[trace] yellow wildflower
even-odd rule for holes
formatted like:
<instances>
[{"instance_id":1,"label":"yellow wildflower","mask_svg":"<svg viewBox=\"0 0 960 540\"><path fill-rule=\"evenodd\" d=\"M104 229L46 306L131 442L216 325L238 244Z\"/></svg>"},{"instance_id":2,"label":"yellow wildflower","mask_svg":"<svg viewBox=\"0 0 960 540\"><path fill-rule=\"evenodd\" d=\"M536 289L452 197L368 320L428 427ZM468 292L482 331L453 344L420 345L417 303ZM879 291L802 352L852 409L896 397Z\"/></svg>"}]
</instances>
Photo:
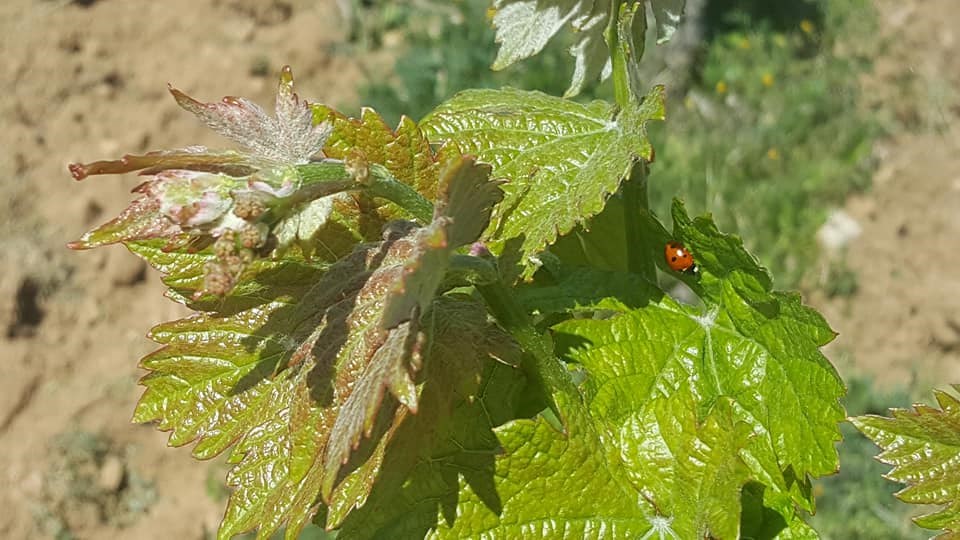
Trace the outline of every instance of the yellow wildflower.
<instances>
[{"instance_id":1,"label":"yellow wildflower","mask_svg":"<svg viewBox=\"0 0 960 540\"><path fill-rule=\"evenodd\" d=\"M814 25L811 21L807 19L803 19L800 23L800 27L803 32L808 35L813 33L815 29Z\"/></svg>"},{"instance_id":2,"label":"yellow wildflower","mask_svg":"<svg viewBox=\"0 0 960 540\"><path fill-rule=\"evenodd\" d=\"M716 83L716 85L715 89L717 93L722 95L726 93L728 88L726 82L721 80Z\"/></svg>"},{"instance_id":3,"label":"yellow wildflower","mask_svg":"<svg viewBox=\"0 0 960 540\"><path fill-rule=\"evenodd\" d=\"M774 76L768 72L763 74L761 80L764 87L768 88L772 87L775 81Z\"/></svg>"},{"instance_id":4,"label":"yellow wildflower","mask_svg":"<svg viewBox=\"0 0 960 540\"><path fill-rule=\"evenodd\" d=\"M773 161L778 161L780 158L780 154L779 150L775 147L772 147L768 149L767 154L767 158Z\"/></svg>"}]
</instances>

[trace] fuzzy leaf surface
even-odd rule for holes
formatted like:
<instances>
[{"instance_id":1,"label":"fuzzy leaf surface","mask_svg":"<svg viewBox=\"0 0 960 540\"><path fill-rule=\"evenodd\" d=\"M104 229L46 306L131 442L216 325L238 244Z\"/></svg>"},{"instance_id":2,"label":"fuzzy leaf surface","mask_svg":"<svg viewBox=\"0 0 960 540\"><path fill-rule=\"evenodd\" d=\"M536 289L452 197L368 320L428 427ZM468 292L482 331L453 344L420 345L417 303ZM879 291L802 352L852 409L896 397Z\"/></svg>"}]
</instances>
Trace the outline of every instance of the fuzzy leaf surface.
<instances>
[{"instance_id":1,"label":"fuzzy leaf surface","mask_svg":"<svg viewBox=\"0 0 960 540\"><path fill-rule=\"evenodd\" d=\"M585 84L598 78L607 78L611 73L610 54L603 37L609 20L610 3L596 0L495 0L493 4L494 12L492 23L496 30L495 40L500 46L497 57L491 67L495 70L500 70L542 51L549 41L566 27L572 31L574 38L569 52L575 59L575 67L570 86L564 97L571 97L579 93ZM658 30L658 44L667 41L675 31L683 11L685 0L648 0L652 7ZM645 22L636 34L629 38L638 42L641 48L633 63L639 62L646 29ZM641 1L637 6L634 2L625 3L629 12L638 11L645 21L645 1Z\"/></svg>"},{"instance_id":2,"label":"fuzzy leaf surface","mask_svg":"<svg viewBox=\"0 0 960 540\"><path fill-rule=\"evenodd\" d=\"M509 239L520 238L519 250L527 278L537 267L535 256L558 237L602 210L607 197L616 190L636 160L651 158L652 148L646 134L646 121L664 119L663 87L656 87L640 104L632 105L617 113L610 104L598 101L585 105L539 93L509 89L465 91L438 107L420 123L431 142L451 142L460 150L494 166L493 177L506 177L504 200L498 207L493 220L481 238L498 251Z\"/></svg>"},{"instance_id":3,"label":"fuzzy leaf surface","mask_svg":"<svg viewBox=\"0 0 960 540\"><path fill-rule=\"evenodd\" d=\"M275 105L275 117L271 118L260 106L245 98L225 97L220 102L202 103L170 86L169 91L181 107L195 115L211 129L243 146L254 159L289 165L306 162L323 148L331 129L331 125L314 122L310 106L294 92L293 75L288 65L282 68Z\"/></svg>"},{"instance_id":4,"label":"fuzzy leaf surface","mask_svg":"<svg viewBox=\"0 0 960 540\"><path fill-rule=\"evenodd\" d=\"M960 400L947 392L937 391L935 395L939 408L916 404L913 409L892 409L890 417L870 415L851 418L851 422L866 436L883 450L876 459L894 467L884 477L907 485L895 495L906 503L944 505L941 509L914 519L917 524L924 528L947 531L940 536L948 539L960 533L960 469L957 465L960 460ZM955 384L954 390L960 390Z\"/></svg>"}]
</instances>

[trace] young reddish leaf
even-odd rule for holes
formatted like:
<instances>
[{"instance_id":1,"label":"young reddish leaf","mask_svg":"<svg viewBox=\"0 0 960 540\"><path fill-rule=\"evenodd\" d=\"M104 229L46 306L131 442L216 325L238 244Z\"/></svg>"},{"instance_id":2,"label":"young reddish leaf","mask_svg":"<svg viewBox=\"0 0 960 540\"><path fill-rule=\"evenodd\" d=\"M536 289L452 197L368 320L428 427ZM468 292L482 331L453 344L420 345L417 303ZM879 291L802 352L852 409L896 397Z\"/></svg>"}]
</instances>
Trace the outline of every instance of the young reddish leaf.
<instances>
[{"instance_id":1,"label":"young reddish leaf","mask_svg":"<svg viewBox=\"0 0 960 540\"><path fill-rule=\"evenodd\" d=\"M436 207L436 217L430 225L413 233L411 247L382 307L381 329L392 331L389 343L384 344L368 365L361 381L348 400L333 429L333 443L327 447L325 458L327 465L323 489L324 497L332 491L340 467L349 457L350 448L357 446L361 432L368 435L385 388L412 412L417 412L417 399L413 381L409 376L409 367L418 368L421 344L415 336L419 315L426 310L436 295L454 250L473 241L489 220L491 209L501 195L497 184L489 180L489 166L476 164L471 158L462 158L459 163L449 165L442 175L440 200ZM380 355L380 351L398 351L391 354Z\"/></svg>"},{"instance_id":2,"label":"young reddish leaf","mask_svg":"<svg viewBox=\"0 0 960 540\"><path fill-rule=\"evenodd\" d=\"M253 160L286 165L307 163L322 150L332 127L326 123L314 123L312 109L308 103L299 99L293 88L293 75L289 66L284 66L281 72L275 108L275 118L271 118L256 104L244 98L226 97L215 103L201 103L171 86L169 90L181 107L197 116L210 128L244 147Z\"/></svg>"},{"instance_id":3,"label":"young reddish leaf","mask_svg":"<svg viewBox=\"0 0 960 540\"><path fill-rule=\"evenodd\" d=\"M237 228L242 221L230 212L234 204L231 192L244 186L245 182L230 176L184 170L162 171L133 190L142 197L134 202L115 219L87 233L78 241L68 244L72 249L88 249L118 242L162 238L172 239L189 235L194 231L205 229L218 236L225 230Z\"/></svg>"},{"instance_id":4,"label":"young reddish leaf","mask_svg":"<svg viewBox=\"0 0 960 540\"><path fill-rule=\"evenodd\" d=\"M94 175L119 174L137 171L145 175L151 175L166 170L186 170L224 174L236 177L246 176L256 171L249 161L249 156L233 151L212 152L199 145L180 150L169 150L150 152L143 155L126 155L118 160L97 161L86 164L73 163L68 166L72 176L79 181Z\"/></svg>"},{"instance_id":5,"label":"young reddish leaf","mask_svg":"<svg viewBox=\"0 0 960 540\"><path fill-rule=\"evenodd\" d=\"M253 259L272 250L276 243L271 241L271 228L292 215L296 218L310 201L340 192L355 186L342 164L322 163L313 166L315 178L332 180L315 186L305 182L293 166L308 163L321 151L331 130L330 124L314 124L312 109L293 92L293 77L288 66L281 73L276 104L276 118L272 118L249 100L228 97L219 103L201 103L172 88L171 93L181 106L199 117L212 128L244 146L245 152L212 152L200 147L125 157L119 160L70 165L71 174L79 180L91 175L125 173L139 170L150 178L134 190L141 196L117 218L87 233L79 240L68 244L73 249L86 249L106 244L165 238L170 251L190 246L202 248L213 244L217 258L208 261L204 269L204 284L197 294L210 293L222 296L230 291ZM330 215L323 215L310 231L312 237ZM293 239L301 239L302 227L294 229ZM356 240L355 235L347 235L351 246Z\"/></svg>"},{"instance_id":6,"label":"young reddish leaf","mask_svg":"<svg viewBox=\"0 0 960 540\"><path fill-rule=\"evenodd\" d=\"M202 249L212 244L216 257L205 259L202 287L195 287L194 302L207 293L223 297L239 283L253 261L266 256L284 257L293 248L301 256L333 262L347 254L359 242L375 239L388 218L399 217L403 211L395 206L386 206L361 193L345 194L345 190L363 190L368 180L370 167L385 165L379 169L423 191L407 198L420 200L418 208L427 208L437 189L441 161L459 159L454 149L435 154L415 124L407 118L396 132L389 130L372 110L365 110L363 122L350 121L323 106L311 106L294 94L290 68L283 69L273 118L247 99L227 98L218 103L201 103L174 89L170 89L179 104L217 131L244 146L244 152L211 152L199 147L127 157L120 160L71 165L71 171L77 179L96 174L112 174L138 171L152 176L136 190L140 196L119 217L85 234L81 240L69 244L73 249L85 249L111 243L166 239L165 251ZM314 119L316 109L339 123L339 135L330 147L333 153L350 159L346 162L330 159L312 162L325 145L333 127L332 123ZM344 134L353 135L347 147Z\"/></svg>"},{"instance_id":7,"label":"young reddish leaf","mask_svg":"<svg viewBox=\"0 0 960 540\"><path fill-rule=\"evenodd\" d=\"M493 488L494 458L502 450L491 428L512 419L526 389L521 372L515 368L519 362L520 350L510 337L488 321L484 308L475 302L443 297L435 303L425 317L432 338L427 352L420 412L408 418L389 442L381 475L364 505L347 515L349 508L332 502L327 527L341 527L341 534L351 538L419 538L436 525L440 509L451 523L461 476L492 504L500 504Z\"/></svg>"},{"instance_id":8,"label":"young reddish leaf","mask_svg":"<svg viewBox=\"0 0 960 540\"><path fill-rule=\"evenodd\" d=\"M448 162L440 177L438 200L435 206L434 222L417 232L421 251L416 257L412 257L404 271L405 277L390 294L384 315L384 324L388 328L410 319L413 310L417 305L422 311L433 298L449 264L450 255L457 249L476 241L489 222L494 207L503 197L499 182L490 180L490 165L476 163L472 157L464 157L459 160Z\"/></svg>"}]
</instances>

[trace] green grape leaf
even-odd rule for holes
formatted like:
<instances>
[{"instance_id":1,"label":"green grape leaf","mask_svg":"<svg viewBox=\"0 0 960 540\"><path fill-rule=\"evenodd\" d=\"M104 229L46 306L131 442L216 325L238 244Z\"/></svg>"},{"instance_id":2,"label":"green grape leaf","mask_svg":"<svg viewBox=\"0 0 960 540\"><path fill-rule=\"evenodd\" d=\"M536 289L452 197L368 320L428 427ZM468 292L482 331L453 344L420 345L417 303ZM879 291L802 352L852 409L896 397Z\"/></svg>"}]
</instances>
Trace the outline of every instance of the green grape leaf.
<instances>
[{"instance_id":1,"label":"green grape leaf","mask_svg":"<svg viewBox=\"0 0 960 540\"><path fill-rule=\"evenodd\" d=\"M739 491L747 469L736 453L750 433L746 425L735 421L729 409L699 423L692 393L679 391L672 400L657 398L646 411L639 411L615 429L605 425L602 409L572 403L564 393L555 395L564 417L565 432L558 432L544 419L516 421L496 430L505 454L497 462L496 485L503 504L497 508L470 486L462 487L456 521L439 525L434 537L442 538L480 537L485 534L506 538L526 536L576 538L701 538L708 531L722 538L736 538L739 527ZM653 494L669 495L652 502Z\"/></svg>"},{"instance_id":2,"label":"green grape leaf","mask_svg":"<svg viewBox=\"0 0 960 540\"><path fill-rule=\"evenodd\" d=\"M626 273L628 269L626 255L626 240L623 198L619 196L614 196L608 199L602 212L558 239L548 250L563 262L571 265L588 266L599 269Z\"/></svg>"},{"instance_id":3,"label":"green grape leaf","mask_svg":"<svg viewBox=\"0 0 960 540\"><path fill-rule=\"evenodd\" d=\"M698 420L702 421L720 407L729 408L736 422L748 425L752 435L737 453L750 469L753 479L805 508L809 508L809 494L802 488L808 475L820 476L835 471L838 460L832 443L839 438L838 424L843 416L837 401L843 392L837 376L811 343L791 337L787 331L797 331L782 321L769 321L769 331L779 326L779 337L784 343L779 351L769 348L762 336L743 335L733 324L736 314L713 306L701 315L666 298L638 310L621 309L621 314L602 320L575 319L555 326L558 342L574 348L569 354L588 374L583 391L593 399L592 408L602 410L601 418L617 431L638 411L644 411L661 396L670 396L689 383L697 400ZM660 506L660 497L650 496ZM625 436L625 444L634 444Z\"/></svg>"},{"instance_id":4,"label":"green grape leaf","mask_svg":"<svg viewBox=\"0 0 960 540\"><path fill-rule=\"evenodd\" d=\"M571 97L579 93L587 82L600 78L606 79L611 73L610 54L603 37L609 20L610 3L596 0L495 0L493 4L494 12L492 23L496 30L495 41L501 45L492 67L496 71L541 52L549 41L565 27L569 27L573 33L573 43L570 48L570 54L575 57L575 67L570 86L564 96ZM650 0L658 29L658 43L666 42L674 32L682 14L685 0ZM646 25L644 21L632 34L625 36L621 33L621 39L627 37L640 45L631 62L637 64L642 56ZM624 13L640 12L640 19L645 19L645 2L623 3Z\"/></svg>"},{"instance_id":5,"label":"green grape leaf","mask_svg":"<svg viewBox=\"0 0 960 540\"><path fill-rule=\"evenodd\" d=\"M876 459L894 467L884 476L889 480L907 485L895 495L905 502L917 504L944 505L941 509L913 519L919 526L929 529L948 531L938 537L951 538L960 533L960 468L956 467L960 459L960 400L946 392L936 390L935 395L939 408L916 404L913 409L892 409L890 418L872 415L854 417L849 420L866 436L883 450ZM954 385L954 390L960 390L960 386Z\"/></svg>"},{"instance_id":6,"label":"green grape leaf","mask_svg":"<svg viewBox=\"0 0 960 540\"><path fill-rule=\"evenodd\" d=\"M655 87L641 103L617 112L608 103L596 102L585 105L535 92L512 90L473 90L462 92L436 109L421 122L421 127L432 142L452 142L464 153L472 154L494 166L493 176L507 178L504 201L498 206L493 220L482 237L497 253L509 239L521 238L519 249L526 278L538 268L537 255L556 238L602 210L607 197L616 190L637 159L651 160L652 148L646 136L645 122L664 118L663 87Z\"/></svg>"},{"instance_id":7,"label":"green grape leaf","mask_svg":"<svg viewBox=\"0 0 960 540\"><path fill-rule=\"evenodd\" d=\"M673 206L674 238L690 248L699 268L698 276L679 275L708 304L699 319L708 336L715 333L712 328L728 328L731 341L711 337L706 353L716 350L712 363L734 357L745 358L754 357L765 366L762 376L754 377L742 372L743 381L738 384L746 402L751 392L760 392L765 411L744 404L744 410L753 410L755 430L763 429L773 445L763 451L777 456L781 469L790 473L785 482L794 486L793 500L812 511L812 499L807 492L806 477L827 474L836 470L837 455L832 441L839 439L837 423L844 413L838 401L845 389L834 368L818 350L837 336L818 312L802 304L798 294L774 291L768 274L744 248L739 238L719 232L709 216L689 218L681 202L675 201ZM745 364L737 364L736 372L740 372ZM656 259L665 267L662 254ZM778 476L767 467L772 479ZM784 420L773 420L778 415Z\"/></svg>"},{"instance_id":8,"label":"green grape leaf","mask_svg":"<svg viewBox=\"0 0 960 540\"><path fill-rule=\"evenodd\" d=\"M716 412L702 420L698 418L697 405L690 387L681 387L676 394L653 399L644 408L629 415L621 426L607 426L617 441L630 478L639 491L655 503L659 514L671 517L673 530L682 538L701 538L709 534L718 538L738 538L740 523L740 492L749 475L748 469L738 454L746 446L751 431L745 423L737 421L729 402L721 403Z\"/></svg>"},{"instance_id":9,"label":"green grape leaf","mask_svg":"<svg viewBox=\"0 0 960 540\"><path fill-rule=\"evenodd\" d=\"M693 538L734 538L761 530L767 537L806 538L816 536L803 522L799 510L814 510L809 478L833 473L839 464L834 444L840 437L842 382L818 349L835 335L821 318L792 295L769 290L760 279L762 272L737 241L718 232L708 218L689 219L679 205L674 209L678 235L697 244L706 267L699 279L716 282L700 290L718 291L717 300L706 294L703 309L683 306L641 281L638 295L627 306L613 295L616 286L604 271L559 267L538 275L534 282L519 289L519 299L530 309L543 314L593 310L598 316L572 318L553 326L555 343L570 361L584 404L565 393L554 393L565 431L556 431L546 420L516 421L496 430L505 454L497 460L496 486L503 508L489 505L463 485L454 524L439 525L437 536L466 537L488 534L509 537L530 533L578 537L589 531L617 531L599 535ZM630 514L615 506L592 506L595 501L632 501ZM557 293L558 300L547 299L538 288ZM751 290L744 275L761 284ZM751 512L743 512L743 500L750 503Z\"/></svg>"},{"instance_id":10,"label":"green grape leaf","mask_svg":"<svg viewBox=\"0 0 960 540\"><path fill-rule=\"evenodd\" d=\"M779 540L819 540L819 534L806 523L800 513L796 512L791 501L777 495L771 496L772 491L758 482L749 482L743 488L741 495L741 502L742 512L741 517L740 538L774 539Z\"/></svg>"},{"instance_id":11,"label":"green grape leaf","mask_svg":"<svg viewBox=\"0 0 960 540\"><path fill-rule=\"evenodd\" d=\"M407 412L416 412L420 403L416 377L428 339L420 328L420 314L428 309L438 291L452 251L478 237L500 195L498 183L489 180L490 167L466 158L449 164L442 174L435 221L423 229L404 222L390 228L383 243L363 245L333 265L318 267L297 259L257 260L231 294L209 307L213 313L162 325L151 336L165 346L145 359L142 366L151 371L142 381L147 388L134 416L137 422L158 421L160 429L171 430L170 444L180 446L196 440L195 455L206 458L216 455L236 441L228 483L235 486L220 533L224 538L258 526L263 537L287 523L289 531L302 529L316 510L318 496L341 510L361 504L369 492L384 457L384 448ZM132 243L130 247L182 285L195 284L205 255L167 253L155 242Z\"/></svg>"},{"instance_id":12,"label":"green grape leaf","mask_svg":"<svg viewBox=\"0 0 960 540\"><path fill-rule=\"evenodd\" d=\"M359 119L349 118L333 109L316 103L313 107L314 121L318 123L328 122L334 127L324 149L325 156L338 159L349 159L352 153L360 153L366 162L380 164L387 168L396 179L412 187L429 201L437 197L439 175L447 159L458 159L455 149L450 147L434 152L424 134L414 121L407 117L402 117L396 130L392 130L376 112L369 108L363 108ZM387 212L387 217L400 217L394 212Z\"/></svg>"},{"instance_id":13,"label":"green grape leaf","mask_svg":"<svg viewBox=\"0 0 960 540\"><path fill-rule=\"evenodd\" d=\"M167 241L160 239L150 240L133 241L124 243L125 247L163 275L163 283L169 287L168 296L178 301L185 303L184 297L189 297L194 292L202 289L205 264L214 259L209 250L190 252L183 250L173 250L165 249Z\"/></svg>"},{"instance_id":14,"label":"green grape leaf","mask_svg":"<svg viewBox=\"0 0 960 540\"><path fill-rule=\"evenodd\" d=\"M564 433L557 431L543 418L513 421L495 430L504 452L496 461L495 483L501 504L492 506L482 494L468 485L461 487L455 522L440 523L433 537L444 538L496 537L519 538L532 536L544 538L638 538L651 529L651 517L655 515L654 509L627 481L626 472L614 449L605 444L604 437L581 404L570 403L568 394L558 393L553 397L563 414Z\"/></svg>"},{"instance_id":15,"label":"green grape leaf","mask_svg":"<svg viewBox=\"0 0 960 540\"><path fill-rule=\"evenodd\" d=\"M729 283L734 285L741 295L762 302L772 288L772 280L766 268L761 266L756 258L744 248L742 240L735 235L721 234L709 215L690 219L682 202L675 199L671 209L674 225L674 239L685 245L691 252L701 273L707 277L697 281L686 279L688 284L693 283L699 295L718 302L723 294L723 285Z\"/></svg>"},{"instance_id":16,"label":"green grape leaf","mask_svg":"<svg viewBox=\"0 0 960 540\"><path fill-rule=\"evenodd\" d=\"M279 260L256 259L251 263L234 289L225 297L194 298L194 293L203 289L204 265L216 259L210 249L194 252L165 249L167 243L162 240L147 240L124 243L127 248L163 274L163 283L168 286L167 296L173 300L200 311L228 314L258 306L270 300L284 297L293 298L301 294L325 272L329 264L319 261L309 261L289 253Z\"/></svg>"},{"instance_id":17,"label":"green grape leaf","mask_svg":"<svg viewBox=\"0 0 960 540\"><path fill-rule=\"evenodd\" d=\"M657 302L664 294L652 284L635 274L598 270L587 267L560 266L558 274L549 278L539 276L534 282L517 285L518 300L531 312L543 315L557 313L575 313L620 306L641 307L652 301Z\"/></svg>"},{"instance_id":18,"label":"green grape leaf","mask_svg":"<svg viewBox=\"0 0 960 540\"><path fill-rule=\"evenodd\" d=\"M237 464L227 480L238 488L230 500L220 534L225 538L257 526L265 536L286 520L310 511L318 492L303 497L299 486L319 486L304 475L324 470L312 465L327 445L333 425L355 386L361 384L364 367L393 334L378 328L379 292L401 272L403 241L397 240L393 245L368 246L335 265L318 280L297 293L227 316L210 314L161 325L150 336L165 346L143 360L143 367L151 371L141 382L147 388L136 409L134 421L158 421L160 429L171 430L170 443L177 446L196 440L195 455L208 459L237 441L231 460ZM380 352L408 358L414 350Z\"/></svg>"},{"instance_id":19,"label":"green grape leaf","mask_svg":"<svg viewBox=\"0 0 960 540\"><path fill-rule=\"evenodd\" d=\"M603 34L608 23L608 13L609 5L605 2L594 2L590 13L583 13L571 23L575 37L574 43L569 47L569 52L575 59L573 72L570 85L562 97L569 98L574 97L579 94L587 83L608 78L612 71L612 66L609 50Z\"/></svg>"}]
</instances>

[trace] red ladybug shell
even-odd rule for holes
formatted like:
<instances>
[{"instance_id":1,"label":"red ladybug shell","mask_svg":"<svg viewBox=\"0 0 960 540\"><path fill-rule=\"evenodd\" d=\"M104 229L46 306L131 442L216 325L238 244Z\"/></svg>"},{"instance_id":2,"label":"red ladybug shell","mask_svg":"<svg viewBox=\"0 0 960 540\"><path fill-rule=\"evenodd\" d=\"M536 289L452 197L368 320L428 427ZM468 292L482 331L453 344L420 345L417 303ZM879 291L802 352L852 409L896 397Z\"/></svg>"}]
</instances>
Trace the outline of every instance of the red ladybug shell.
<instances>
[{"instance_id":1,"label":"red ladybug shell","mask_svg":"<svg viewBox=\"0 0 960 540\"><path fill-rule=\"evenodd\" d=\"M674 271L688 273L697 273L697 268L694 259L691 253L680 242L671 241L665 245L665 258L668 266Z\"/></svg>"}]
</instances>

